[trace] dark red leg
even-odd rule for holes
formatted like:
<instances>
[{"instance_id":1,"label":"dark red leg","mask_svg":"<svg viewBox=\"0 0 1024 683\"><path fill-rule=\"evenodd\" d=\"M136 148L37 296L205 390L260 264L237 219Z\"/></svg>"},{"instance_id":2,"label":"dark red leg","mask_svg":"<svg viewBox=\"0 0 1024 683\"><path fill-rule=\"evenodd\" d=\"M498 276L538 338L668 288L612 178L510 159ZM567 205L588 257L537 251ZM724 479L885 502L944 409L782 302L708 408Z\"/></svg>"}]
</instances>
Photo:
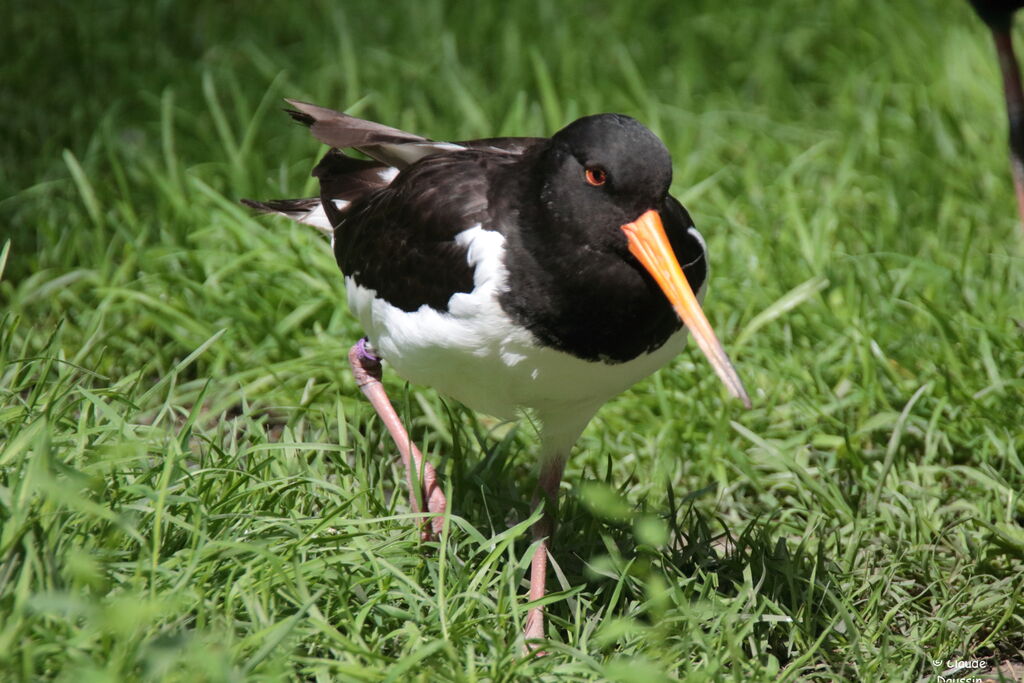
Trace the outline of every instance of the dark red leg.
<instances>
[{"instance_id":1,"label":"dark red leg","mask_svg":"<svg viewBox=\"0 0 1024 683\"><path fill-rule=\"evenodd\" d=\"M447 504L445 496L438 483L435 469L427 462L409 437L390 401L381 382L381 359L368 350L365 337L350 349L349 360L357 385L373 406L387 428L398 449L406 470L410 496L410 506L414 513L422 511L420 493L428 511L436 514L424 524L421 536L424 540L435 540L443 525L443 517Z\"/></svg>"}]
</instances>

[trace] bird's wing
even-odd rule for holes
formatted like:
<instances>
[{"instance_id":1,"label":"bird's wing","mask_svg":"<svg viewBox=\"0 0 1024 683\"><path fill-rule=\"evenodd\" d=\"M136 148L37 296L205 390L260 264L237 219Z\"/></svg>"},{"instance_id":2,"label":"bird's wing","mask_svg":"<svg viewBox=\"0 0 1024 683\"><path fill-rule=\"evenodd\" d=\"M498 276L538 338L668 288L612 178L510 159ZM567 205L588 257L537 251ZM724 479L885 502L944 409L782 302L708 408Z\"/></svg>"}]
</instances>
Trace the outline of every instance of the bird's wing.
<instances>
[{"instance_id":1,"label":"bird's wing","mask_svg":"<svg viewBox=\"0 0 1024 683\"><path fill-rule=\"evenodd\" d=\"M472 149L490 150L519 155L523 154L535 146L546 142L546 138L532 137L497 137L492 138L462 141L453 144Z\"/></svg>"},{"instance_id":2,"label":"bird's wing","mask_svg":"<svg viewBox=\"0 0 1024 683\"><path fill-rule=\"evenodd\" d=\"M474 269L463 234L475 228L492 229L493 223L488 195L492 177L506 168L514 156L479 150L465 150L460 152L431 156L402 172L386 187L349 208L335 233L335 254L341 270L359 285L375 291L376 295L402 310L415 311L425 304L439 311L445 311L453 294L472 291L474 287Z\"/></svg>"},{"instance_id":3,"label":"bird's wing","mask_svg":"<svg viewBox=\"0 0 1024 683\"><path fill-rule=\"evenodd\" d=\"M331 236L340 269L359 285L374 290L379 297L404 310L416 310L423 304L445 311L453 293L472 291L474 271L467 248L458 236L476 226L492 230L489 199L490 178L545 140L541 138L493 138L460 142L437 142L394 128L296 100L289 100L291 117L306 126L317 139L331 147L312 172L320 180L321 198L242 202L260 211L280 214L318 228ZM342 149L354 149L373 158L368 161L347 156Z\"/></svg>"},{"instance_id":4,"label":"bird's wing","mask_svg":"<svg viewBox=\"0 0 1024 683\"><path fill-rule=\"evenodd\" d=\"M318 140L335 148L343 149L350 148L355 149L387 165L402 169L425 157L467 149L480 149L519 154L542 139L536 138L495 138L457 142L436 141L381 124L352 116L341 112L296 100L285 99L295 109L285 110L298 122L307 126Z\"/></svg>"},{"instance_id":5,"label":"bird's wing","mask_svg":"<svg viewBox=\"0 0 1024 683\"><path fill-rule=\"evenodd\" d=\"M296 100L285 99L295 109L285 110L298 122L309 127L311 134L323 143L339 149L352 148L390 166L402 169L424 157L434 154L463 149L460 145L435 141L394 128L348 115L341 112Z\"/></svg>"}]
</instances>

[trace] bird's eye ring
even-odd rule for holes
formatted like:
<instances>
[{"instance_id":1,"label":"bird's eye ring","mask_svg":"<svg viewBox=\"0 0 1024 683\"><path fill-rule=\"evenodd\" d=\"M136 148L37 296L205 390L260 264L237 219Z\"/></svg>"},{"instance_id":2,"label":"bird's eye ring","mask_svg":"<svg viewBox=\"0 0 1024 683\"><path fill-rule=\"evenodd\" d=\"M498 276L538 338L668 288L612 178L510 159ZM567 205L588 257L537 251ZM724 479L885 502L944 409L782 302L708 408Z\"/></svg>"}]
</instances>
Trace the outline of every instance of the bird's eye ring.
<instances>
[{"instance_id":1,"label":"bird's eye ring","mask_svg":"<svg viewBox=\"0 0 1024 683\"><path fill-rule=\"evenodd\" d=\"M604 185L607 179L607 172L602 168L598 166L593 166L585 168L585 178L588 184L596 187L599 186Z\"/></svg>"}]
</instances>

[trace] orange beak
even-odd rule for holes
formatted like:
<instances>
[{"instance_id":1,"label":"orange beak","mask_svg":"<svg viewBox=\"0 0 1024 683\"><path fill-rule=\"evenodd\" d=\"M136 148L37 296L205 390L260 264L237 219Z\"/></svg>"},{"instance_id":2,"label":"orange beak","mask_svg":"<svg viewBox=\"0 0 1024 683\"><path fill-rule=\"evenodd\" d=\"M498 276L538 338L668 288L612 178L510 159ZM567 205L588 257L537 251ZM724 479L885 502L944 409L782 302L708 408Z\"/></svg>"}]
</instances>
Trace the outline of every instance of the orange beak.
<instances>
[{"instance_id":1,"label":"orange beak","mask_svg":"<svg viewBox=\"0 0 1024 683\"><path fill-rule=\"evenodd\" d=\"M745 407L751 408L751 401L732 363L718 340L681 268L664 231L659 213L652 209L643 214L635 221L621 227L627 237L630 251L652 276L663 291L681 320L693 336L697 344L731 394L742 401Z\"/></svg>"}]
</instances>

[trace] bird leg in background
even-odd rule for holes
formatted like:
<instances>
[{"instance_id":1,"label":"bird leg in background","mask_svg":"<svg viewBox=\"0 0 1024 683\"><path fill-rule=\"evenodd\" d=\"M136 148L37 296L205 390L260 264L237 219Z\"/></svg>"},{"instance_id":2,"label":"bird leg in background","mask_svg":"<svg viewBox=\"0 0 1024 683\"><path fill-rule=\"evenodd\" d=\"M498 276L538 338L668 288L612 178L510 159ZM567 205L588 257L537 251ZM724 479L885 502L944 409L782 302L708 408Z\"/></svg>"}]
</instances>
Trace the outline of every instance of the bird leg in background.
<instances>
[{"instance_id":1,"label":"bird leg in background","mask_svg":"<svg viewBox=\"0 0 1024 683\"><path fill-rule=\"evenodd\" d=\"M1010 29L1002 30L993 27L992 31L1002 74L1009 126L1009 137L1011 157L1011 165L1022 230L1024 230L1024 94L1022 88L1019 68L1013 48Z\"/></svg>"},{"instance_id":2,"label":"bird leg in background","mask_svg":"<svg viewBox=\"0 0 1024 683\"><path fill-rule=\"evenodd\" d=\"M535 601L545 597L549 545L554 533L557 515L557 498L565 464L564 456L542 461L538 483L539 491L533 502L534 509L541 503L540 494L544 495L544 515L532 527L533 538L540 541L531 561L529 601ZM524 631L528 649L533 650L537 646L529 642L544 637L544 607L536 606L529 610Z\"/></svg>"},{"instance_id":3,"label":"bird leg in background","mask_svg":"<svg viewBox=\"0 0 1024 683\"><path fill-rule=\"evenodd\" d=\"M422 540L434 540L441 531L447 502L438 482L435 469L424 458L409 436L389 399L381 382L381 360L367 348L367 339L363 338L349 350L349 360L356 383L382 419L397 447L406 470L410 496L410 506L413 512L421 512L420 493L428 511L435 514L424 525L421 535ZM417 481L420 485L417 491Z\"/></svg>"}]
</instances>

